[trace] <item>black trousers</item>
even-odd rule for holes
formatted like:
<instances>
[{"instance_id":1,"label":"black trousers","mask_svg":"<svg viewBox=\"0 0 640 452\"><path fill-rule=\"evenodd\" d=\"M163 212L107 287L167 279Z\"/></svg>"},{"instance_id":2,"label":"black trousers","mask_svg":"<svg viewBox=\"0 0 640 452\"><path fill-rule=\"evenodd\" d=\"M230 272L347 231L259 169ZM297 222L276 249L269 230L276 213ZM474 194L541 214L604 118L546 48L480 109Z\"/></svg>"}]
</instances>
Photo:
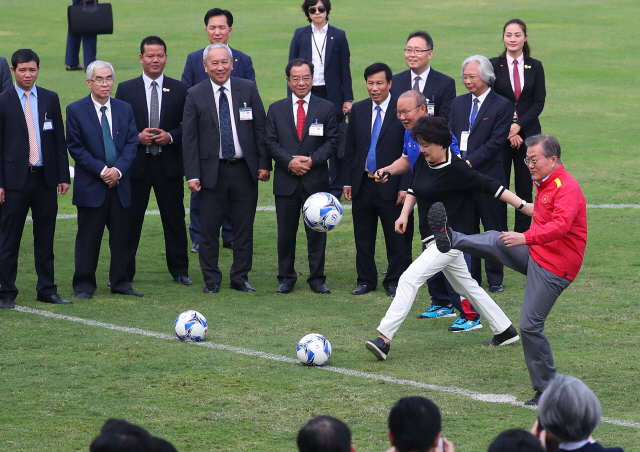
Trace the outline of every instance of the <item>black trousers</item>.
<instances>
[{"instance_id":1,"label":"black trousers","mask_svg":"<svg viewBox=\"0 0 640 452\"><path fill-rule=\"evenodd\" d=\"M242 159L231 163L220 159L216 184L213 189L203 188L199 191L200 217L201 224L199 260L205 284L209 286L213 284L221 284L222 274L218 264L220 231L224 217L230 204L234 232L233 263L230 270L230 280L236 282L248 282L248 272L252 269L253 246L253 229L258 196L258 189L256 176L252 174L246 162Z\"/></svg>"},{"instance_id":2,"label":"black trousers","mask_svg":"<svg viewBox=\"0 0 640 452\"><path fill-rule=\"evenodd\" d=\"M120 293L132 288L131 281L127 279L126 274L128 255L128 241L130 208L123 208L116 187L108 189L103 204L98 207L77 207L78 213L77 221L78 225L75 247L75 271L72 282L75 293L82 292L94 293L97 287L95 275L99 259L101 244L105 226L109 231L109 246L111 255L109 277L112 293Z\"/></svg>"},{"instance_id":3,"label":"black trousers","mask_svg":"<svg viewBox=\"0 0 640 452\"><path fill-rule=\"evenodd\" d=\"M298 186L293 194L286 196L276 195L275 199L278 235L277 241L278 255L278 281L293 286L297 280L297 274L294 267L296 246L296 236L300 220L301 210L304 203L311 194L304 187L300 180ZM326 280L324 273L326 241L326 233L314 231L304 224L307 239L308 259L310 272L307 281L310 286L314 286L318 284L324 284Z\"/></svg>"},{"instance_id":4,"label":"black trousers","mask_svg":"<svg viewBox=\"0 0 640 452\"><path fill-rule=\"evenodd\" d=\"M32 211L34 245L34 254L35 268L38 278L36 289L39 294L46 296L57 294L57 287L54 282L54 254L53 249L57 210L57 194L56 189L46 187L44 172L41 170L37 172L29 172L24 187L20 190L5 190L5 201L2 207L2 219L0 227L0 299L15 299L19 293L15 284L17 276L18 262L21 240L28 211Z\"/></svg>"},{"instance_id":5,"label":"black trousers","mask_svg":"<svg viewBox=\"0 0 640 452\"><path fill-rule=\"evenodd\" d=\"M506 204L493 196L488 194L475 192L474 197L475 210L474 215L474 225L473 234L480 234L480 222L485 231L507 231L507 222L506 218L507 212ZM489 286L501 285L503 281L504 273L503 265L493 261L485 261L485 270ZM482 282L482 274L481 259L477 257L472 257L471 262L471 275L480 285Z\"/></svg>"},{"instance_id":6,"label":"black trousers","mask_svg":"<svg viewBox=\"0 0 640 452\"><path fill-rule=\"evenodd\" d=\"M387 289L392 286L397 287L399 278L406 268L405 261L405 241L404 236L395 232L395 222L401 214L403 205L396 205L394 200L385 200L381 198L379 188L374 180L364 173L357 197L353 199L353 222L356 250L356 267L358 276L357 285L366 285L373 289L377 286L378 275L375 260L375 253L377 234L378 218L382 226L385 240L387 260L387 273L383 281L383 286Z\"/></svg>"},{"instance_id":7,"label":"black trousers","mask_svg":"<svg viewBox=\"0 0 640 452\"><path fill-rule=\"evenodd\" d=\"M516 195L523 199L529 203L533 201L532 191L533 187L533 183L530 171L523 161L526 157L527 147L523 142L519 149L512 148L508 140L504 146L503 157L503 161L506 179L506 188L509 190L511 173L511 168L513 165L514 173L514 186ZM532 218L519 211L515 211L515 216L514 231L522 233L526 232L530 227Z\"/></svg>"},{"instance_id":8,"label":"black trousers","mask_svg":"<svg viewBox=\"0 0 640 452\"><path fill-rule=\"evenodd\" d=\"M144 176L140 179L130 179L131 187L131 224L128 240L129 256L127 266L127 279L133 280L136 270L136 258L151 189L153 188L158 205L164 234L166 261L169 272L174 278L180 276L188 276L188 247L185 218L184 201L184 181L182 177L176 178L167 178L164 172L162 162L162 152L156 159L148 154Z\"/></svg>"}]
</instances>

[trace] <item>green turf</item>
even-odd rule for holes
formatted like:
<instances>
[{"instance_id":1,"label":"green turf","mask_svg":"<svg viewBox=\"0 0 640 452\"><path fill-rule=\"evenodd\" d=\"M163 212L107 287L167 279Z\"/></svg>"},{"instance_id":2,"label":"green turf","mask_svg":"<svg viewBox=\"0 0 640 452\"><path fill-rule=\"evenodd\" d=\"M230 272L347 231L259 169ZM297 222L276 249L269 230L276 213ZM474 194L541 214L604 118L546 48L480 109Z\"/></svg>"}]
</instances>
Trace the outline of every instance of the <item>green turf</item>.
<instances>
[{"instance_id":1,"label":"green turf","mask_svg":"<svg viewBox=\"0 0 640 452\"><path fill-rule=\"evenodd\" d=\"M502 429L531 426L537 412L515 406L475 401L470 398L360 378L171 341L152 338L23 313L2 311L0 315L0 450L31 451L85 450L105 419L120 416L172 441L180 451L223 450L294 450L297 430L311 417L321 414L335 415L350 424L358 451L379 451L387 448L386 417L393 402L405 395L425 395L442 407L444 433L461 450L482 451ZM479 331L455 335L445 331L453 319L426 321L415 318L429 301L423 288L412 312L396 336L389 361L380 364L363 348L391 301L381 290L358 298L348 295L355 286L355 256L351 212L347 210L342 225L328 236L326 272L332 296L313 295L306 286L307 267L303 233L299 235L297 269L301 277L294 293L278 297L274 211L256 213L254 269L249 278L258 293L245 295L228 289L226 277L219 295L205 295L197 258L191 255L192 288L172 283L165 264L162 228L158 215L146 218L134 287L147 295L141 300L110 295L107 285L108 248L105 240L98 272L99 288L93 301L62 307L36 303L30 223L25 229L18 276L18 305L162 333L171 333L173 319L184 309L197 309L210 320L209 341L293 357L297 339L312 331L324 333L333 343L332 366L492 394L512 394L522 402L532 395L520 344L492 350L478 345L491 336L488 326ZM352 53L352 72L356 100L366 97L362 69L376 60L387 62L395 72L405 69L401 51L407 33L425 27L435 38L433 67L456 78L459 94L464 90L458 78L460 61L472 54L497 55L501 49L501 29L505 21L518 16L528 23L533 56L543 61L547 77L547 104L542 116L543 131L557 135L563 147L563 161L582 186L589 203L640 204L639 125L638 58L640 3L633 1L548 1L363 2L334 0L331 24L346 30ZM605 417L640 422L637 355L640 324L638 294L640 271L637 209L589 209L589 242L582 272L556 304L546 327L559 371L583 378L602 399ZM163 37L169 45L167 75L180 78L186 54L207 44L201 16L214 5L231 9L236 21L230 44L252 56L265 107L284 95L284 67L293 30L305 23L298 1L175 2L174 0L114 2L115 34L98 38L98 57L114 63L118 81L138 76L141 70L137 58L140 39L152 33ZM0 55L9 57L16 48L31 47L42 57L39 84L59 92L63 106L89 93L82 73L64 71L66 0L0 1L3 23L0 32ZM56 244L56 268L60 294L70 298L76 220L59 220ZM638 429L602 423L594 436L606 445L637 450ZM524 278L507 270L504 292L494 298L517 325ZM261 185L259 205L273 205L271 182ZM69 195L60 199L60 213L76 213ZM377 263L384 270L384 243L379 233ZM227 273L232 254L222 249L221 268Z\"/></svg>"}]
</instances>

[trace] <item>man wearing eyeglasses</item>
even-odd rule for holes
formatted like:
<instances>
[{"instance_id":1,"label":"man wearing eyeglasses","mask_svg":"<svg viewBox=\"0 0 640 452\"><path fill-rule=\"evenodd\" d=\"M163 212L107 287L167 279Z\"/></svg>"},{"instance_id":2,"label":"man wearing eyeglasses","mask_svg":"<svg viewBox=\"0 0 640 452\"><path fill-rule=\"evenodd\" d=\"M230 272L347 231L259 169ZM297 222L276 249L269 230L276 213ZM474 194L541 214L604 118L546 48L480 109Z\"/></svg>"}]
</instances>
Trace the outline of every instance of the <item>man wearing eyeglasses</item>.
<instances>
[{"instance_id":1,"label":"man wearing eyeglasses","mask_svg":"<svg viewBox=\"0 0 640 452\"><path fill-rule=\"evenodd\" d=\"M357 286L351 295L363 295L377 288L378 276L375 260L375 248L379 218L384 233L388 266L383 285L388 296L395 296L399 278L406 268L404 256L404 236L395 232L395 222L401 213L408 186L408 173L402 176L392 176L386 184L375 184L375 173L377 169L389 165L402 156L404 128L397 115L398 109L398 100L389 93L392 83L392 71L385 63L374 63L365 69L364 76L369 97L354 104L350 115L344 161L344 194L346 199L353 202L353 220L356 254Z\"/></svg>"},{"instance_id":2,"label":"man wearing eyeglasses","mask_svg":"<svg viewBox=\"0 0 640 452\"><path fill-rule=\"evenodd\" d=\"M415 31L408 36L404 51L405 61L409 69L394 75L391 93L394 97L399 98L401 94L409 90L420 91L427 99L428 115L448 118L451 104L456 95L455 83L454 79L433 69L430 65L430 61L434 53L433 39L426 31Z\"/></svg>"},{"instance_id":3,"label":"man wearing eyeglasses","mask_svg":"<svg viewBox=\"0 0 640 452\"><path fill-rule=\"evenodd\" d=\"M503 161L503 147L511 127L514 108L512 103L491 89L496 79L492 65L486 57L479 55L473 55L462 62L461 76L468 93L458 96L452 104L449 120L449 127L459 145L461 157L475 170L506 185ZM480 222L485 230L507 231L507 213L506 204L488 194L476 193L474 197L475 210L474 233L480 233ZM504 275L502 264L488 261L484 265L490 291L496 293L504 291L502 284ZM482 284L482 270L481 259L473 257L471 264L471 274L478 284Z\"/></svg>"},{"instance_id":4,"label":"man wearing eyeglasses","mask_svg":"<svg viewBox=\"0 0 640 452\"><path fill-rule=\"evenodd\" d=\"M135 291L126 275L128 257L129 209L131 202L129 170L138 148L138 133L132 107L128 103L111 97L114 83L114 68L109 62L97 60L87 66L86 82L91 92L88 96L67 106L67 147L71 156L75 161L75 178L73 188L73 203L78 208L78 228L75 247L75 272L73 278L73 286L77 299L90 300L97 288L95 275L105 226L109 229L109 244L111 255L109 280L112 293L140 297L144 294Z\"/></svg>"},{"instance_id":5,"label":"man wearing eyeglasses","mask_svg":"<svg viewBox=\"0 0 640 452\"><path fill-rule=\"evenodd\" d=\"M440 220L430 226L439 232L435 236L438 249L442 252L448 252L451 248L503 264L525 275L526 281L520 319L520 331L525 359L535 394L525 405L537 405L542 393L557 373L548 337L544 333L546 319L560 294L574 281L582 266L587 239L587 219L585 198L578 183L566 170L561 161L561 147L553 135L535 135L526 139L527 153L526 162L536 189L532 226L526 233L493 231L468 236L451 230L446 223L446 211L430 211L429 216ZM523 209L527 204L524 200L519 210Z\"/></svg>"},{"instance_id":6,"label":"man wearing eyeglasses","mask_svg":"<svg viewBox=\"0 0 640 452\"><path fill-rule=\"evenodd\" d=\"M297 274L294 267L295 262L296 238L302 205L313 193L329 191L329 174L327 160L336 152L338 137L334 108L331 102L313 95L311 91L315 65L304 59L293 59L287 65L285 71L287 82L292 94L272 104L267 114L266 141L271 157L275 162L273 187L277 218L278 276L279 286L275 292L284 294L292 291L297 280ZM314 231L305 224L309 262L309 274L307 281L312 291L319 294L329 294L331 290L325 285L326 277L324 273L326 238L326 233Z\"/></svg>"}]
</instances>

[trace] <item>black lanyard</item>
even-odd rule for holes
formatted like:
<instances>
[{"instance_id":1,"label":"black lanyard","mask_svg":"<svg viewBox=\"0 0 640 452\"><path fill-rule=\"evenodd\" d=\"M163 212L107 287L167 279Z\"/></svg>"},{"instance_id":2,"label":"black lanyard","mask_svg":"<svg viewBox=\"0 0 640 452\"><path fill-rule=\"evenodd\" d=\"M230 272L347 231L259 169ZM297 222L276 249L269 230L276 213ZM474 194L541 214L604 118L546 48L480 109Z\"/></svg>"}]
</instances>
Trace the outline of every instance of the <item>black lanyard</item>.
<instances>
[{"instance_id":1,"label":"black lanyard","mask_svg":"<svg viewBox=\"0 0 640 452\"><path fill-rule=\"evenodd\" d=\"M325 34L322 46L321 50L320 48L319 50L315 39L315 35L312 29L312 39L314 43L314 45L319 55L320 61L321 61L321 65L324 65L323 60L322 53L324 50L327 38L328 30ZM311 25L312 28L315 25Z\"/></svg>"}]
</instances>

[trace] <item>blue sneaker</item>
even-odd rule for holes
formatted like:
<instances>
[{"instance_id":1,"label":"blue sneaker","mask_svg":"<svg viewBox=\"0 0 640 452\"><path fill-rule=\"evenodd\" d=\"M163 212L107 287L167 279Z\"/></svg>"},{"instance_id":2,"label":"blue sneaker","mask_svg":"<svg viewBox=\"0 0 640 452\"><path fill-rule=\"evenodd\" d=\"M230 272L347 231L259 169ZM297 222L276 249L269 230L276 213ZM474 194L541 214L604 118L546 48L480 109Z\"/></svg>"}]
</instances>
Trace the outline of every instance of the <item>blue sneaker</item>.
<instances>
[{"instance_id":1,"label":"blue sneaker","mask_svg":"<svg viewBox=\"0 0 640 452\"><path fill-rule=\"evenodd\" d=\"M458 332L469 331L482 328L481 319L473 320L467 320L459 316L452 325L452 326L448 328L448 331L454 332Z\"/></svg>"},{"instance_id":2,"label":"blue sneaker","mask_svg":"<svg viewBox=\"0 0 640 452\"><path fill-rule=\"evenodd\" d=\"M457 315L454 308L431 304L431 305L427 307L425 312L418 317L419 319L428 318L437 318L454 317Z\"/></svg>"}]
</instances>

